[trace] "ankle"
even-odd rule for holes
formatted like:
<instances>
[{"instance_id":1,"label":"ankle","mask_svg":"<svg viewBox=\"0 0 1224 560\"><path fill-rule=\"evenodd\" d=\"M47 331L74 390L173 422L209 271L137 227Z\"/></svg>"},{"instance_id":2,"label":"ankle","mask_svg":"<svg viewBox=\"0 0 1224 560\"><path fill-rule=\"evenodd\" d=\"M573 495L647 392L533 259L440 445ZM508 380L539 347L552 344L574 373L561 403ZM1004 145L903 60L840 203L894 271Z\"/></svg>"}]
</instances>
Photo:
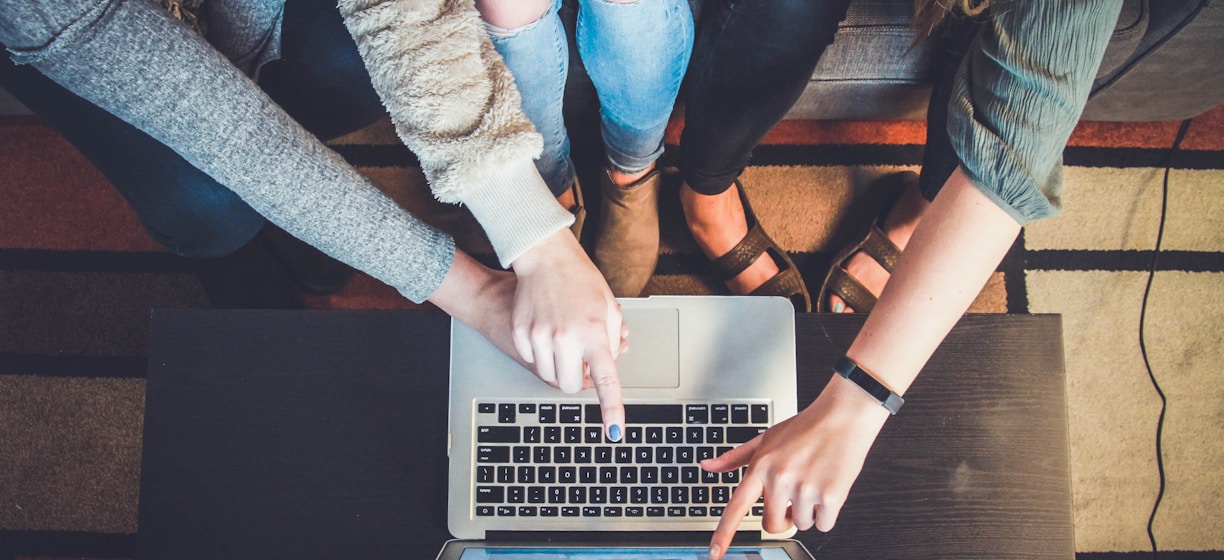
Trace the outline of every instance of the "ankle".
<instances>
[{"instance_id":1,"label":"ankle","mask_svg":"<svg viewBox=\"0 0 1224 560\"><path fill-rule=\"evenodd\" d=\"M652 163L649 167L639 172L631 173L625 173L611 167L607 169L608 176L617 187L627 187L632 185L656 169L656 164Z\"/></svg>"}]
</instances>

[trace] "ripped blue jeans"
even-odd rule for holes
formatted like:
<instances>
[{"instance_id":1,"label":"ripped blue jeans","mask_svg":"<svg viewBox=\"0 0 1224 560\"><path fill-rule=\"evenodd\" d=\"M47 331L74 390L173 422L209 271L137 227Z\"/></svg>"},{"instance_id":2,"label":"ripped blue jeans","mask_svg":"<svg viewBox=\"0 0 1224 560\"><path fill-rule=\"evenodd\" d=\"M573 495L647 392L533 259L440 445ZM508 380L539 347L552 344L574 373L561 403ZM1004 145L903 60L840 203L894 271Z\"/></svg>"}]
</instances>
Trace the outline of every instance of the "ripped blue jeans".
<instances>
[{"instance_id":1,"label":"ripped blue jeans","mask_svg":"<svg viewBox=\"0 0 1224 560\"><path fill-rule=\"evenodd\" d=\"M605 0L579 0L576 34L577 49L597 92L600 105L601 131L609 167L629 175L649 168L662 153L664 133L690 58L694 35L693 18L686 0L641 0L629 3L616 3ZM552 6L537 20L521 28L505 29L486 24L494 45L512 73L523 100L523 110L544 138L544 153L535 164L555 196L567 191L574 181L575 171L570 156L570 144L563 118L563 101L569 65L569 46L559 12L562 0L554 0Z\"/></svg>"}]
</instances>

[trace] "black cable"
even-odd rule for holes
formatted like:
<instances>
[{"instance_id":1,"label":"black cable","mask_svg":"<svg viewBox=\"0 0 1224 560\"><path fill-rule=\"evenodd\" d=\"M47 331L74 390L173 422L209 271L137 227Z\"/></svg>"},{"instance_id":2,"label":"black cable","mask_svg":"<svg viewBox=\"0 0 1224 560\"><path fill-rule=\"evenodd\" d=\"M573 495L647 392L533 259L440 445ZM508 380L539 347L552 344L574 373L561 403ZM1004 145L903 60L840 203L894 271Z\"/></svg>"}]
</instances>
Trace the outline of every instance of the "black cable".
<instances>
[{"instance_id":1,"label":"black cable","mask_svg":"<svg viewBox=\"0 0 1224 560\"><path fill-rule=\"evenodd\" d=\"M1143 361L1151 382L1162 403L1156 429L1155 447L1159 479L1159 490L1147 524L1147 532L1152 549L1153 560L1158 560L1158 549L1153 530L1154 521L1166 488L1166 478L1163 460L1162 443L1163 424L1165 419L1167 407L1167 399L1155 376L1150 363L1146 347L1144 326L1150 293L1158 263L1166 223L1169 187L1169 177L1174 157L1185 137L1191 122L1191 118L1182 122L1166 159L1162 190L1162 199L1157 238L1142 300L1139 322L1139 344Z\"/></svg>"}]
</instances>

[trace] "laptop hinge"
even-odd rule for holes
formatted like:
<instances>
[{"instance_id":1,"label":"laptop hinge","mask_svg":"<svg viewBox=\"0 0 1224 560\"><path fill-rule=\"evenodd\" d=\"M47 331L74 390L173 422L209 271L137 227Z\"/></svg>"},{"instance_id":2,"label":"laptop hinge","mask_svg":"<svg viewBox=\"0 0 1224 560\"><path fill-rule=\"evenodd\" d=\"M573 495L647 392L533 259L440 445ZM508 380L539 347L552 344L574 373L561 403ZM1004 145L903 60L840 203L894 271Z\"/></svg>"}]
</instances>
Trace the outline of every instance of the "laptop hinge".
<instances>
[{"instance_id":1,"label":"laptop hinge","mask_svg":"<svg viewBox=\"0 0 1224 560\"><path fill-rule=\"evenodd\" d=\"M573 542L590 543L604 540L622 542L630 540L636 543L691 543L697 546L706 546L709 542L713 533L708 531L553 531L487 531L485 540L497 542L538 543L566 543ZM738 531L733 539L736 544L756 543L761 541L760 531Z\"/></svg>"}]
</instances>

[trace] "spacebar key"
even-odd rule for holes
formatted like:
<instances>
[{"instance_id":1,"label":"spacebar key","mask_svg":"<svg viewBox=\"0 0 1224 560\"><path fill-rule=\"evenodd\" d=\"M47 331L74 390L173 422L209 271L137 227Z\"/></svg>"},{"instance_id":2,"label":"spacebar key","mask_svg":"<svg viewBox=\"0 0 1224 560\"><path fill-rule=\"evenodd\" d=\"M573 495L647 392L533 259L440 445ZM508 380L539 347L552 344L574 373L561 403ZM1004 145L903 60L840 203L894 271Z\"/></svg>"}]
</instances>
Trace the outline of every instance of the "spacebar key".
<instances>
[{"instance_id":1,"label":"spacebar key","mask_svg":"<svg viewBox=\"0 0 1224 560\"><path fill-rule=\"evenodd\" d=\"M679 404L625 404L626 424L681 424L683 420L683 406Z\"/></svg>"}]
</instances>

